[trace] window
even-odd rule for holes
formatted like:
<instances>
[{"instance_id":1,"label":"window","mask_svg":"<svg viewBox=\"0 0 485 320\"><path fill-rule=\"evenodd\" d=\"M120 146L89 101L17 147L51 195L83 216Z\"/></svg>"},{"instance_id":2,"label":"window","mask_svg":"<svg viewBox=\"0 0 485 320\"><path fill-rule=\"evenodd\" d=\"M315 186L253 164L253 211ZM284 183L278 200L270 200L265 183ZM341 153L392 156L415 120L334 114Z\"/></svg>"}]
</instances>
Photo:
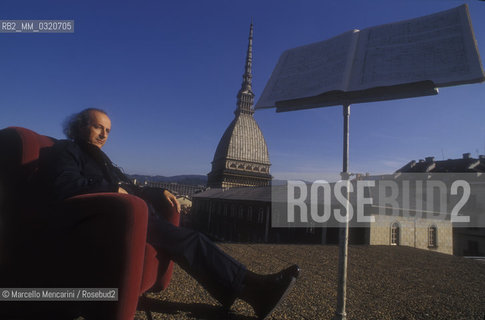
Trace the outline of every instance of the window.
<instances>
[{"instance_id":1,"label":"window","mask_svg":"<svg viewBox=\"0 0 485 320\"><path fill-rule=\"evenodd\" d=\"M399 245L400 235L400 228L398 223L396 222L394 222L391 227L391 245Z\"/></svg>"},{"instance_id":2,"label":"window","mask_svg":"<svg viewBox=\"0 0 485 320\"><path fill-rule=\"evenodd\" d=\"M239 219L243 219L244 215L244 210L242 206L239 208Z\"/></svg>"},{"instance_id":3,"label":"window","mask_svg":"<svg viewBox=\"0 0 485 320\"><path fill-rule=\"evenodd\" d=\"M428 247L433 248L437 247L437 230L436 226L433 225L428 228Z\"/></svg>"},{"instance_id":4,"label":"window","mask_svg":"<svg viewBox=\"0 0 485 320\"><path fill-rule=\"evenodd\" d=\"M263 223L264 221L264 212L263 208L259 208L258 217L258 223Z\"/></svg>"}]
</instances>

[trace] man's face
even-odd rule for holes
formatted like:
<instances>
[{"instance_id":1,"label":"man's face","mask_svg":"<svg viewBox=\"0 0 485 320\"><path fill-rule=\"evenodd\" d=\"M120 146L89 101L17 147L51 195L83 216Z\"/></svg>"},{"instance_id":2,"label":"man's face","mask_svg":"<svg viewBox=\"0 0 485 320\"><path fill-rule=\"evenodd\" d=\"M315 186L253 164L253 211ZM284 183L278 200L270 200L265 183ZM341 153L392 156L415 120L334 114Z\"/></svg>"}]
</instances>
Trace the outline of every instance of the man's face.
<instances>
[{"instance_id":1,"label":"man's face","mask_svg":"<svg viewBox=\"0 0 485 320\"><path fill-rule=\"evenodd\" d=\"M87 142L100 148L104 145L107 140L109 134L111 129L111 122L108 116L102 112L94 111L90 111L90 119L85 133Z\"/></svg>"}]
</instances>

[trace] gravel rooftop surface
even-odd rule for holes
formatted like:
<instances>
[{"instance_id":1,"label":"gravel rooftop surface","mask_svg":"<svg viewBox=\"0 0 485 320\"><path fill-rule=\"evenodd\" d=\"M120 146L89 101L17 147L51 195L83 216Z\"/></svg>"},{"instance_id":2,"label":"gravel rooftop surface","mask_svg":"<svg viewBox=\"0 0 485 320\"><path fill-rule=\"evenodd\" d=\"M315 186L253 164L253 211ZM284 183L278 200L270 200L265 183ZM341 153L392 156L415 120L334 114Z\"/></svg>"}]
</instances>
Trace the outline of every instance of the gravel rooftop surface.
<instances>
[{"instance_id":1,"label":"gravel rooftop surface","mask_svg":"<svg viewBox=\"0 0 485 320\"><path fill-rule=\"evenodd\" d=\"M356 319L485 319L485 263L478 261L406 247L376 246L349 246L347 294L347 319ZM338 246L312 245L225 244L221 242L220 247L229 254L245 264L250 270L261 273L273 273L294 263L298 264L301 269L300 277L291 292L268 319L332 319L336 308L338 253ZM170 286L160 293L151 293L140 299L138 310L149 306L153 319L256 319L250 306L241 300L237 300L229 314L222 313L218 303L193 279L176 265ZM143 311L138 311L135 320L148 319Z\"/></svg>"}]
</instances>

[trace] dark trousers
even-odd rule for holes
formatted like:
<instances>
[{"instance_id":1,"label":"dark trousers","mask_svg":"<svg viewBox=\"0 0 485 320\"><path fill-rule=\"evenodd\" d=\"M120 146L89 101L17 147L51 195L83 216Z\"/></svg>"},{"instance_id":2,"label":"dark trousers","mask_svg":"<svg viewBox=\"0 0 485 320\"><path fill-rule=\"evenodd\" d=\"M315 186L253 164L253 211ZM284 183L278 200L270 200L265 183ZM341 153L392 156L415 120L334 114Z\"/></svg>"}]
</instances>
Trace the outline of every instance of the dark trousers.
<instances>
[{"instance_id":1,"label":"dark trousers","mask_svg":"<svg viewBox=\"0 0 485 320\"><path fill-rule=\"evenodd\" d=\"M195 279L215 298L224 306L228 307L233 303L236 297L242 291L242 282L246 273L246 267L225 253L208 238L201 233L184 227L176 227L157 214L153 206L149 202L149 216L147 242L151 244L156 250L160 250L169 255L170 258Z\"/></svg>"}]
</instances>

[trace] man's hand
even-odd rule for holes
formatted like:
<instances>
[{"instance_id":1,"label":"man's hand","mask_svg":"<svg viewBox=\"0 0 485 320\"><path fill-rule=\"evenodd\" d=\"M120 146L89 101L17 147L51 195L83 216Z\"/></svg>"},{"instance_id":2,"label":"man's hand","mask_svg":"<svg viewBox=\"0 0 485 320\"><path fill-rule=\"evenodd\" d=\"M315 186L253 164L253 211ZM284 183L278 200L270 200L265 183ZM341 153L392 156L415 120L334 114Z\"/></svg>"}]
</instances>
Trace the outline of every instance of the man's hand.
<instances>
[{"instance_id":1,"label":"man's hand","mask_svg":"<svg viewBox=\"0 0 485 320\"><path fill-rule=\"evenodd\" d=\"M164 190L163 194L166 198L166 200L170 203L173 208L174 206L179 214L181 212L181 208L180 204L174 195L167 190Z\"/></svg>"},{"instance_id":2,"label":"man's hand","mask_svg":"<svg viewBox=\"0 0 485 320\"><path fill-rule=\"evenodd\" d=\"M128 192L124 189L120 187L119 186L118 193L128 194Z\"/></svg>"}]
</instances>

